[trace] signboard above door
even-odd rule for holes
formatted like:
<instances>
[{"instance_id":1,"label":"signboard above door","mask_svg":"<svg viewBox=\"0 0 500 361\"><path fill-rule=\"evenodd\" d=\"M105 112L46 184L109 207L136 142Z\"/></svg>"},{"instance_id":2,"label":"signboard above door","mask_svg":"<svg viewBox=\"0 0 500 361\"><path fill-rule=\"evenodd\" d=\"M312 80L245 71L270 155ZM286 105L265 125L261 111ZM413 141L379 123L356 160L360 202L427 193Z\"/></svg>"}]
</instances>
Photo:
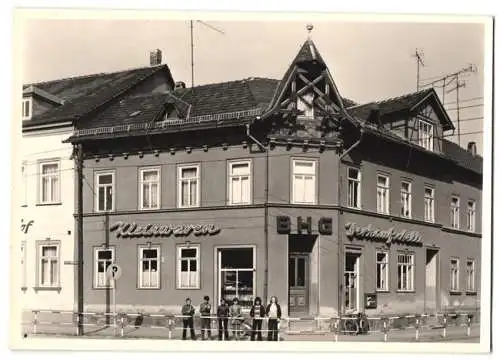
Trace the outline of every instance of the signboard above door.
<instances>
[{"instance_id":1,"label":"signboard above door","mask_svg":"<svg viewBox=\"0 0 500 361\"><path fill-rule=\"evenodd\" d=\"M313 234L312 221L312 217L297 217L296 227L292 227L292 222L291 217L287 216L277 216L276 219L277 229L277 233L282 234L287 234L294 233L294 230L298 234ZM322 217L317 221L317 233L324 235L332 235L332 218Z\"/></svg>"}]
</instances>

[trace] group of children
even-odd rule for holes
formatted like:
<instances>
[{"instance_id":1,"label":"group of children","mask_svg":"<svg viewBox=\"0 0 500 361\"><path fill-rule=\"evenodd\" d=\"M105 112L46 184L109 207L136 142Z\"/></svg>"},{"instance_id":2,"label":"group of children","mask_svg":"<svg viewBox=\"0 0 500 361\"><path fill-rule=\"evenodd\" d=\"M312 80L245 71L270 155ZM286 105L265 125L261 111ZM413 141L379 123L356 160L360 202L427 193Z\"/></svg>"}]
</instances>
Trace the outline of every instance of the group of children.
<instances>
[{"instance_id":1,"label":"group of children","mask_svg":"<svg viewBox=\"0 0 500 361\"><path fill-rule=\"evenodd\" d=\"M252 319L252 325L251 340L253 341L257 338L258 341L262 341L262 319L268 317L268 341L278 341L278 324L281 317L281 308L276 297L272 296L266 308L262 304L261 297L256 297L250 311L250 316ZM230 306L227 304L225 299L221 299L221 303L217 308L216 314L218 322L218 339L222 340L224 335L224 340L229 340L228 324L231 320L231 326L233 339L240 340L241 332L241 326L244 320L239 303L238 298L234 298ZM201 304L199 308L201 319L201 338L205 340L205 333L210 340L211 336L211 308L209 296L204 296L204 300ZM187 329L190 328L190 335L192 340L196 339L194 328L194 319L195 309L191 303L191 299L187 297L186 302L182 307L183 323L183 341L186 337Z\"/></svg>"}]
</instances>

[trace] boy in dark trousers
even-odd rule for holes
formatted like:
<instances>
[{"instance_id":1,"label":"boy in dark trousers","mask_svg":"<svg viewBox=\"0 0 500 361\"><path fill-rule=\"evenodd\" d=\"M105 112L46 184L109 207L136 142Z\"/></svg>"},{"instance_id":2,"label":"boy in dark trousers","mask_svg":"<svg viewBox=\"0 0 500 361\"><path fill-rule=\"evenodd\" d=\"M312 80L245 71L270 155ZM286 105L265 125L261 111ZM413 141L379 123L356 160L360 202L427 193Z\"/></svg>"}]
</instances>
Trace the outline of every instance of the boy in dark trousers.
<instances>
[{"instance_id":1,"label":"boy in dark trousers","mask_svg":"<svg viewBox=\"0 0 500 361\"><path fill-rule=\"evenodd\" d=\"M227 327L228 326L229 308L225 301L226 300L222 298L221 300L221 304L219 305L217 309L218 327L218 339L222 341L222 335L224 331L224 339L227 340L229 339L229 335Z\"/></svg>"},{"instance_id":2,"label":"boy in dark trousers","mask_svg":"<svg viewBox=\"0 0 500 361\"><path fill-rule=\"evenodd\" d=\"M191 339L194 340L196 339L194 329L194 325L193 318L195 311L195 310L191 303L191 299L186 297L186 301L182 308L181 312L183 316L183 332L182 336L183 340L186 340L186 332L189 326L190 330Z\"/></svg>"},{"instance_id":3,"label":"boy in dark trousers","mask_svg":"<svg viewBox=\"0 0 500 361\"><path fill-rule=\"evenodd\" d=\"M211 321L210 317L211 313L211 306L209 302L209 296L204 296L204 302L200 304L201 326L201 333L203 341L205 338L205 332L206 330L207 334L208 339L211 339Z\"/></svg>"},{"instance_id":4,"label":"boy in dark trousers","mask_svg":"<svg viewBox=\"0 0 500 361\"><path fill-rule=\"evenodd\" d=\"M278 302L277 297L272 296L269 304L266 309L266 314L268 318L268 341L278 341L278 323L281 316L281 308Z\"/></svg>"},{"instance_id":5,"label":"boy in dark trousers","mask_svg":"<svg viewBox=\"0 0 500 361\"><path fill-rule=\"evenodd\" d=\"M264 307L261 303L261 298L256 296L254 303L251 308L249 316L253 318L252 325L251 341L255 341L255 336L257 333L257 340L262 342L262 331L261 333L262 325L262 319L266 316L266 311Z\"/></svg>"}]
</instances>

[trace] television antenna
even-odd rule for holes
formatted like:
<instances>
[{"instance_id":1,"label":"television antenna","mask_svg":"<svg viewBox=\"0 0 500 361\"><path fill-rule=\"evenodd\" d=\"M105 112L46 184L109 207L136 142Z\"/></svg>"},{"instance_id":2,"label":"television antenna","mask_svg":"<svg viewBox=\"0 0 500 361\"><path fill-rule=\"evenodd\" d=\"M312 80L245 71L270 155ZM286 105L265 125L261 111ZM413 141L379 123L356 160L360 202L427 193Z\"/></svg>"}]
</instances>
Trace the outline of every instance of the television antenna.
<instances>
[{"instance_id":1,"label":"television antenna","mask_svg":"<svg viewBox=\"0 0 500 361\"><path fill-rule=\"evenodd\" d=\"M193 38L194 30L194 22L199 23L223 35L225 34L224 31L212 25L200 20L190 20L190 28L191 50L191 86L193 89L194 85L194 42Z\"/></svg>"}]
</instances>

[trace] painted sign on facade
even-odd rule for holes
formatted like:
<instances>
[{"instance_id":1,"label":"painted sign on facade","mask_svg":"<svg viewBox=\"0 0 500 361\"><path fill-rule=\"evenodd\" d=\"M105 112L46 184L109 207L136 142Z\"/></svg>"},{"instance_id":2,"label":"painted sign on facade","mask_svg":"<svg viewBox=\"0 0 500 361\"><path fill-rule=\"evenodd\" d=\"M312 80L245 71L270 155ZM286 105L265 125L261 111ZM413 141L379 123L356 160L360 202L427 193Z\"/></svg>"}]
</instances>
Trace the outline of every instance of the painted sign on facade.
<instances>
[{"instance_id":1,"label":"painted sign on facade","mask_svg":"<svg viewBox=\"0 0 500 361\"><path fill-rule=\"evenodd\" d=\"M313 234L312 225L312 217L297 217L296 230L297 234ZM277 232L280 234L290 234L292 231L292 222L290 216L276 216ZM322 217L318 221L317 225L318 229L318 233L324 235L332 235L332 218Z\"/></svg>"},{"instance_id":2,"label":"painted sign on facade","mask_svg":"<svg viewBox=\"0 0 500 361\"><path fill-rule=\"evenodd\" d=\"M354 223L348 223L345 225L346 231L346 236L350 239L356 238L357 239L364 239L376 241L384 241L388 244L395 242L420 245L423 243L421 235L417 232L403 230L398 232L393 228L386 230L382 230L375 228L370 224L366 226L359 226Z\"/></svg>"},{"instance_id":3,"label":"painted sign on facade","mask_svg":"<svg viewBox=\"0 0 500 361\"><path fill-rule=\"evenodd\" d=\"M135 237L168 237L172 235L175 236L188 236L192 234L196 236L209 235L214 235L219 233L221 229L213 224L191 224L171 225L153 224L139 225L133 222L131 223L119 221L110 226L110 231L115 233L116 237L128 238Z\"/></svg>"},{"instance_id":4,"label":"painted sign on facade","mask_svg":"<svg viewBox=\"0 0 500 361\"><path fill-rule=\"evenodd\" d=\"M27 234L30 228L34 223L34 220L31 220L27 222L24 222L24 219L21 219L21 231L25 234Z\"/></svg>"}]
</instances>

